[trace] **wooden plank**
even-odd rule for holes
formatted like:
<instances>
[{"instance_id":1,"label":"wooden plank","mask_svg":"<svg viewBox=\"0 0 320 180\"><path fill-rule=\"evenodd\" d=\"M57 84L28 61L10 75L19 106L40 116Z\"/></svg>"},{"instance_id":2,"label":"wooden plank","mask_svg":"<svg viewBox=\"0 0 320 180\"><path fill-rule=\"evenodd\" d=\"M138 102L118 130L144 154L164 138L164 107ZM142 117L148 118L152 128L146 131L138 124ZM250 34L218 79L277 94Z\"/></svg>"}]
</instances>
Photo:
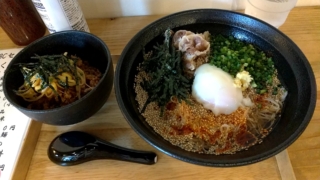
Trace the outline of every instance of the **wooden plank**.
<instances>
[{"instance_id":1,"label":"wooden plank","mask_svg":"<svg viewBox=\"0 0 320 180\"><path fill-rule=\"evenodd\" d=\"M31 160L33 156L33 153L35 149L41 129L42 123L35 121L31 121L28 129L26 135L25 140L22 145L21 151L17 161L16 166L12 175L12 180L20 180L25 179L26 176L28 171Z\"/></svg>"},{"instance_id":2,"label":"wooden plank","mask_svg":"<svg viewBox=\"0 0 320 180\"><path fill-rule=\"evenodd\" d=\"M119 110L113 90L108 101L102 109L90 119L76 125L59 127L55 126L43 125L41 131L33 156L29 169L28 166L24 166L28 171L26 179L55 179L53 178L65 179L178 179L281 179L281 174L279 170L276 158L274 157L258 163L247 166L232 168L214 168L198 166L183 162L170 157L162 153L155 149L139 137L130 127ZM285 24L279 28L284 33L295 42L307 57L314 71L318 88L317 106L312 119L309 125L303 134L287 150L296 179L320 179L320 77L320 53L319 49L320 45L320 22L318 17L320 17L320 6L311 7L295 8L291 11ZM61 167L54 164L49 161L46 154L47 147L54 137L61 133L70 130L82 130L91 133L111 142L124 147L143 150L152 150L159 154L159 162L152 166L148 166L124 162L108 160L99 160L72 167ZM89 19L88 22L91 32L101 38L108 46L112 54L118 57L129 40L140 30L147 25L164 16L143 16L139 17L132 17L109 19ZM0 28L0 49L17 47L8 38ZM288 157L284 156L282 159L284 164L288 163Z\"/></svg>"}]
</instances>

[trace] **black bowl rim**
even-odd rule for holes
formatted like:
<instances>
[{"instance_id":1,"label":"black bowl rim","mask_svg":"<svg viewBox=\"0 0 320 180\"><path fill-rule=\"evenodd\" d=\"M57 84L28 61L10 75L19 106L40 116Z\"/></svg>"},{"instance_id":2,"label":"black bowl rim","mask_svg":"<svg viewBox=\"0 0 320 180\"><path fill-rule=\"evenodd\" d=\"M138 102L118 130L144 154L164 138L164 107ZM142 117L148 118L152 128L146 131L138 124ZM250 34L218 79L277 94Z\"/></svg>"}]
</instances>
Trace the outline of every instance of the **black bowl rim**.
<instances>
[{"instance_id":1,"label":"black bowl rim","mask_svg":"<svg viewBox=\"0 0 320 180\"><path fill-rule=\"evenodd\" d=\"M147 29L163 21L165 21L173 16L177 16L182 15L185 13L194 13L201 12L216 11L222 13L227 13L236 14L241 16L245 16L254 20L262 24L271 28L285 38L292 44L294 48L300 51L299 47L286 35L280 31L276 28L257 18L241 13L227 10L217 9L195 9L191 10L188 10L175 13L165 16L151 23L139 31L128 43L124 49L118 61L115 73L115 79L114 83L116 98L118 102L120 110L129 124L134 130L137 134L154 147L165 154L180 160L198 165L220 167L229 167L246 165L262 161L271 157L279 153L285 149L295 141L303 132L306 128L312 117L316 104L316 100L317 94L315 77L312 69L309 62L302 52L301 53L303 57L303 62L307 70L310 80L311 92L310 96L311 101L310 102L308 110L304 118L305 124L298 127L299 133L296 133L291 136L285 141L280 144L275 148L271 150L255 156L251 156L246 158L242 158L241 162L231 160L225 163L205 162L198 161L197 159L193 159L189 157L183 157L179 155L175 154L169 149L165 150L157 144L157 142L147 136L149 135L143 131L130 119L134 118L127 116L128 112L123 101L124 97L120 93L120 70L127 52L139 37L144 34ZM312 97L316 97L313 100Z\"/></svg>"},{"instance_id":2,"label":"black bowl rim","mask_svg":"<svg viewBox=\"0 0 320 180\"><path fill-rule=\"evenodd\" d=\"M97 36L93 34L84 31L72 30L64 30L66 31L61 31L44 36L34 41L19 51L13 58L8 65L4 73L4 77L6 76L6 71L14 64L14 60L20 56L20 54L24 53L26 51L36 44L40 43L44 40L49 39L53 37L58 36L72 34L82 34L89 37L93 37L98 42L102 45L107 55L108 59L107 58L108 63L107 64L106 71L101 78L97 86L98 86L102 83L102 79L105 79L107 75L107 71L112 65L113 67L112 61L111 54L108 47L107 46L104 41L103 41ZM39 114L42 113L50 113L58 111L72 107L74 104L78 104L80 103L89 97L96 89L95 87L93 90L86 94L78 100L64 106L56 108L44 110L39 110L29 109L20 105L15 102L11 100L11 98L7 95L6 88L3 88L4 94L9 101L13 106L26 112L31 112ZM6 77L4 80L5 81Z\"/></svg>"}]
</instances>

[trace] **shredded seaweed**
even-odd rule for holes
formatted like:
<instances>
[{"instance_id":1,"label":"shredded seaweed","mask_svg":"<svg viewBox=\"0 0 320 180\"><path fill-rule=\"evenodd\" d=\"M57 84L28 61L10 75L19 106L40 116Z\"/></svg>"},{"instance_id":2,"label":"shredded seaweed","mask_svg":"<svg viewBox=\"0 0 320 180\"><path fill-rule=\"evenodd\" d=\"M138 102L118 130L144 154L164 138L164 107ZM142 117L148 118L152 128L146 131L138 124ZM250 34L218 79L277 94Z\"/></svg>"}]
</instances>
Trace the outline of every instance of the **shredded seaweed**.
<instances>
[{"instance_id":1,"label":"shredded seaweed","mask_svg":"<svg viewBox=\"0 0 320 180\"><path fill-rule=\"evenodd\" d=\"M148 57L148 55L144 54L145 59L141 65L142 70L146 72L149 78L144 80L141 84L142 88L148 92L148 98L142 109L143 113L147 105L151 102L157 102L161 110L161 116L163 115L164 109L166 105L171 99L171 97L176 97L179 102L186 99L190 91L191 85L191 81L184 76L181 61L182 55L180 51L177 51L171 42L172 31L169 29L164 32L165 39L163 44L158 44L155 46L151 57Z\"/></svg>"},{"instance_id":2,"label":"shredded seaweed","mask_svg":"<svg viewBox=\"0 0 320 180\"><path fill-rule=\"evenodd\" d=\"M79 59L78 57L68 56L63 54L59 55L48 55L40 56L36 54L30 59L37 59L37 62L23 63L18 63L16 64L19 68L24 77L24 80L29 84L30 88L32 84L31 79L34 75L38 76L41 80L41 87L40 91L48 87L52 89L57 98L59 97L56 91L50 84L52 78L56 79L59 84L60 85L65 88L69 87L67 78L65 83L56 77L64 72L70 72L75 79L76 83L76 87L80 86L79 85L80 78L77 72L77 68L76 64ZM78 90L80 91L80 87L76 89ZM77 93L80 94L80 92Z\"/></svg>"}]
</instances>

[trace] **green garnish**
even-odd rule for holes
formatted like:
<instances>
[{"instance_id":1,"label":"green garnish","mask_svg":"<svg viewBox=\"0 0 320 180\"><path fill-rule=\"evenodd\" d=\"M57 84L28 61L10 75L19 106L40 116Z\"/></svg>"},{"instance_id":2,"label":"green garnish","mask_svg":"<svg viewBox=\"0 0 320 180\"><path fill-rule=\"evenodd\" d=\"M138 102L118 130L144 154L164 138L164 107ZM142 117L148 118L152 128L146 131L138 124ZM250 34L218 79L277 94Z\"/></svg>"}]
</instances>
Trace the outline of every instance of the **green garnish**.
<instances>
[{"instance_id":1,"label":"green garnish","mask_svg":"<svg viewBox=\"0 0 320 180\"><path fill-rule=\"evenodd\" d=\"M34 75L41 79L41 89L37 90L40 91L48 87L52 89L54 93L58 96L58 94L54 88L50 84L53 79L56 79L59 84L60 85L65 88L69 87L68 83L68 79L64 82L60 80L57 76L62 74L64 72L70 72L75 79L76 83L76 87L79 86L80 77L77 72L76 62L80 59L76 57L67 56L62 54L63 55L48 55L40 56L36 55L30 59L37 59L37 62L25 63L18 63L16 64L19 68L24 77L24 80L29 84L30 88L32 84L31 79ZM79 97L80 92L78 92Z\"/></svg>"},{"instance_id":2,"label":"green garnish","mask_svg":"<svg viewBox=\"0 0 320 180\"><path fill-rule=\"evenodd\" d=\"M166 30L164 35L165 39L163 44L154 46L153 56L147 58L142 62L141 66L142 70L146 72L148 76L151 80L145 79L141 84L142 88L148 92L148 99L143 108L142 111L143 112L147 104L151 102L157 102L161 109L161 117L162 115L166 104L170 101L171 97L176 97L178 100L180 102L188 97L191 85L191 81L184 77L182 68L181 59L181 52L175 49L171 42L171 29Z\"/></svg>"},{"instance_id":3,"label":"green garnish","mask_svg":"<svg viewBox=\"0 0 320 180\"><path fill-rule=\"evenodd\" d=\"M227 38L221 35L219 35L211 39L211 54L209 58L210 63L220 68L235 77L238 72L245 70L249 72L253 79L251 83L252 87L254 87L258 93L262 94L266 92L267 86L272 85L273 76L275 73L275 69L273 61L271 57L267 57L265 53L259 50L250 44L241 41L231 36Z\"/></svg>"}]
</instances>

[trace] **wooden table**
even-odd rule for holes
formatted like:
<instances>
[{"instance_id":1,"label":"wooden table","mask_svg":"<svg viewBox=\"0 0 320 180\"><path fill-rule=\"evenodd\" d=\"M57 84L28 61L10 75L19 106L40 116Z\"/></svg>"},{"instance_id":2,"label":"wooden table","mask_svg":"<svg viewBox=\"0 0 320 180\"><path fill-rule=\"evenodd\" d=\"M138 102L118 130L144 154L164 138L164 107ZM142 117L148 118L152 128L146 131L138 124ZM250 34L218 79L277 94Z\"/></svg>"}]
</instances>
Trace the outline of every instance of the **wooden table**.
<instances>
[{"instance_id":1,"label":"wooden table","mask_svg":"<svg viewBox=\"0 0 320 180\"><path fill-rule=\"evenodd\" d=\"M315 74L318 90L317 106L312 119L309 125L305 131L296 142L291 145L288 149L279 155L258 163L246 166L230 168L220 168L204 167L183 162L170 157L158 151L143 140L132 130L122 115L119 109L113 91L107 102L99 112L89 119L76 125L57 127L33 122L29 130L28 136L23 148L24 152L21 155L13 178L33 180L44 179L151 179L279 179L293 176L285 175L290 172L291 163L296 179L308 179L313 180L320 179L320 66L320 7L302 7L293 9L284 25L278 28L287 35L298 45L309 60ZM98 160L71 167L61 167L51 163L47 157L47 147L54 137L61 133L70 130L82 130L91 133L115 144L129 148L154 151L159 155L159 161L154 165L150 166L111 160ZM141 17L128 17L109 19L90 19L87 21L91 32L101 38L108 46L112 54L115 66L119 56L127 42L140 30L147 25L164 16L143 16ZM16 48L17 46L13 44L0 27L0 49ZM283 168L287 169L287 171L279 172ZM289 155L290 159L285 155Z\"/></svg>"}]
</instances>

